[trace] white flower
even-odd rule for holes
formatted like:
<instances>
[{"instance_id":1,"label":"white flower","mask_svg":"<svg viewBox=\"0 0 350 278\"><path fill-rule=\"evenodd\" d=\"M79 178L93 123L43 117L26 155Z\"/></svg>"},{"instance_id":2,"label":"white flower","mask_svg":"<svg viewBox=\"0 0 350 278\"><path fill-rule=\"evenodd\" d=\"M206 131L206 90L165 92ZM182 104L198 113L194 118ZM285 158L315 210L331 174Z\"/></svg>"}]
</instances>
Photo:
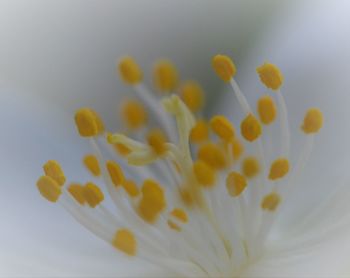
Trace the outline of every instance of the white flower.
<instances>
[{"instance_id":1,"label":"white flower","mask_svg":"<svg viewBox=\"0 0 350 278\"><path fill-rule=\"evenodd\" d=\"M291 243L291 254L287 252L288 253L275 252L283 248L283 244L279 245L279 244L272 246L266 249L263 258L250 267L245 274L255 276L259 274L267 276L280 276L282 273L289 276L302 275L319 275L323 274L324 276L337 275L344 269L341 268L345 265L342 259L346 259L347 244L348 242L346 238L347 228L336 229L337 233L332 233L326 237L322 237L322 243L325 243L316 248L315 246L310 244L310 238L318 235L323 232L324 227L333 226L334 218L332 214L328 216L330 220L323 225L321 221L311 221L310 227L304 225L298 225L295 230L294 235L288 238L290 234L288 230L288 225L277 225L278 228L276 234L276 238L284 235L283 242L290 244L291 239L299 241L293 246ZM89 273L89 270L99 273L112 275L113 271L109 272L105 272L105 265L109 265L110 268L113 268L115 255L111 249L100 247L104 251L90 256L81 256L69 258L69 254L65 254L65 261L81 265L82 272L74 273L74 274L78 275L82 273ZM340 202L346 199L347 190L342 191L339 195L334 197L334 199L340 205L336 207L329 202L330 206L325 208L319 205L319 200L324 200L316 194L317 190L314 190L315 183L322 183L312 178L309 183L302 183L302 185L309 184L313 186L308 186L307 195L303 190L299 190L298 200L304 197L307 201L301 202L300 206L304 205L305 209L304 211L309 212L311 207L319 207L320 211L320 215L325 215L325 212L331 212L338 217L342 212L347 211L346 202ZM50 271L54 271L63 275L72 275L71 268L68 263L65 264L66 268L65 270L54 270L55 262L48 262L42 257L40 268L41 267L44 275ZM298 222L301 217L300 215L294 216L294 222L287 216L294 213L286 213L283 218L279 223L293 225ZM331 168L332 169L326 168L331 172L335 168L339 169L339 173L336 174L334 178L329 180L338 185L340 172L343 177L345 169L341 168L341 163L336 163L337 167ZM333 101L333 105L326 103L330 106L324 104L320 107L325 107L328 111L326 119L334 123L334 120L329 119L329 107L343 107L339 100L329 99ZM332 132L324 132L320 138L320 140L327 143L334 142L326 136L334 136ZM289 212L301 211L296 206L294 202L289 208ZM96 254L101 254L105 254L102 261L96 259ZM317 151L316 153L316 157L324 158L323 152ZM61 240L59 236L50 235L53 241ZM309 169L315 169L315 166L320 164L311 163ZM256 91L247 90L251 97L253 92L258 96ZM297 97L299 101L306 95L304 94L300 95ZM91 245L97 246L96 242L91 239ZM250 73L245 75L246 79L250 80ZM74 177L84 176L77 173L74 173ZM286 76L291 76L288 74L294 74L289 69ZM13 264L6 266L14 268L13 261L8 260ZM57 254L58 261L63 254ZM34 267L34 265L28 262L28 267ZM347 153L343 150L343 156L346 158ZM86 250L92 250L93 246L89 246ZM325 130L329 130L329 125L326 124ZM69 229L74 229L74 225L70 225ZM294 116L295 109L290 110ZM334 129L337 131L344 131L344 129ZM129 267L133 267L134 263L132 261ZM289 60L284 64L292 64ZM343 148L344 144L336 144ZM307 246L307 250L299 247ZM286 99L291 98L286 93ZM33 243L33 249L37 246L41 244L35 245ZM332 258L334 258L338 264L335 264ZM38 261L38 259L34 257L33 261ZM341 152L337 152L336 155L341 155ZM343 117L335 117L335 119L340 119ZM287 86L285 86L286 91L289 91ZM346 134L341 133L346 139ZM67 171L72 171L69 166ZM39 226L42 221L37 221ZM111 250L110 256L106 255ZM120 273L118 268L115 273ZM335 252L338 256L332 256ZM85 235L82 231L80 235ZM344 255L340 252L344 250ZM23 263L18 264L23 267ZM44 265L48 265L46 270ZM345 113L344 107L343 110L339 109ZM55 145L52 141L52 146L56 146ZM335 90L338 96L338 90ZM308 89L310 92L314 90ZM293 115L292 121L295 119ZM58 136L62 135L58 132ZM284 211L288 212L288 208ZM317 217L313 219L321 219ZM334 240L337 244L333 244ZM325 177L330 176L325 174ZM320 265L324 266L321 269ZM37 101L40 103L41 99ZM325 137L328 139L321 139ZM62 163L66 166L68 164ZM324 186L321 191L323 192ZM57 225L59 228L61 225ZM275 236L275 234L270 235Z\"/></svg>"}]
</instances>

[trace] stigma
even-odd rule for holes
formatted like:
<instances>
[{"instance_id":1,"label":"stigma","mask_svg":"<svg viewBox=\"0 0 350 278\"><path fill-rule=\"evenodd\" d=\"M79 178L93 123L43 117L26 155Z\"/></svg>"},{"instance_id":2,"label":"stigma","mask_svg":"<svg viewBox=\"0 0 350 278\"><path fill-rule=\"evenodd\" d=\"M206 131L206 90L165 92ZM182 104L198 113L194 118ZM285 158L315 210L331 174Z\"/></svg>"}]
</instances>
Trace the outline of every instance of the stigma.
<instances>
[{"instance_id":1,"label":"stigma","mask_svg":"<svg viewBox=\"0 0 350 278\"><path fill-rule=\"evenodd\" d=\"M269 233L293 185L294 178L302 169L290 157L291 142L287 108L281 89L283 85L284 77L276 65L266 62L257 67L257 74L267 92L259 97L255 105L248 102L235 79L237 69L230 57L220 54L212 58L213 72L230 87L237 100L237 109L241 110L241 118L233 119L223 113L205 116L205 93L199 83L193 80L181 81L175 65L170 60L161 60L155 63L153 69L154 92L144 84L142 69L135 59L129 56L122 57L117 67L121 80L136 92L121 103L120 118L123 124L122 132L108 130L99 114L91 108L84 107L76 111L74 117L77 133L91 144L91 152L82 156L82 164L91 178L80 182L68 182L60 163L52 159L43 164L43 173L37 182L38 191L48 202L61 204L81 224L112 247L128 257L136 257L155 264L179 276L235 277L240 275L244 268L264 253L264 247L269 238ZM315 135L322 129L323 115L319 108L307 108L299 129L305 136L305 146L292 146L298 150L304 163L307 159L306 154L310 154ZM115 206L114 211L106 206L106 194ZM276 126L280 133L271 135L270 126Z\"/></svg>"}]
</instances>

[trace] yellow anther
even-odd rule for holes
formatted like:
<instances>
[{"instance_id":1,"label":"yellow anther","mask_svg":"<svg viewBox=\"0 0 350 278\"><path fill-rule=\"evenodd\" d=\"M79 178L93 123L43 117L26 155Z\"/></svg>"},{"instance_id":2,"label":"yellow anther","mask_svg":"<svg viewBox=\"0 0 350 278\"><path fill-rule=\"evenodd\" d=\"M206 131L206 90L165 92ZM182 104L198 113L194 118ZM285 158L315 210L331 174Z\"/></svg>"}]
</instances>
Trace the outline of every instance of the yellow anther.
<instances>
[{"instance_id":1,"label":"yellow anther","mask_svg":"<svg viewBox=\"0 0 350 278\"><path fill-rule=\"evenodd\" d=\"M114 236L112 243L113 246L119 250L130 256L135 256L137 251L137 242L134 235L130 230L123 228L124 229L119 229Z\"/></svg>"},{"instance_id":2,"label":"yellow anther","mask_svg":"<svg viewBox=\"0 0 350 278\"><path fill-rule=\"evenodd\" d=\"M45 175L49 176L53 179L61 186L65 183L66 179L63 171L60 165L57 161L53 160L48 160L43 166L43 170L44 168Z\"/></svg>"},{"instance_id":3,"label":"yellow anther","mask_svg":"<svg viewBox=\"0 0 350 278\"><path fill-rule=\"evenodd\" d=\"M262 128L260 123L256 117L252 114L250 114L242 121L241 126L241 133L242 135L247 141L252 142L258 138L261 134L262 132Z\"/></svg>"},{"instance_id":4,"label":"yellow anther","mask_svg":"<svg viewBox=\"0 0 350 278\"><path fill-rule=\"evenodd\" d=\"M281 86L283 82L283 76L281 72L277 66L273 64L269 63L264 63L264 64L258 67L257 68L257 72L259 76L261 81L266 87L271 89L274 90L278 90Z\"/></svg>"},{"instance_id":5,"label":"yellow anther","mask_svg":"<svg viewBox=\"0 0 350 278\"><path fill-rule=\"evenodd\" d=\"M191 130L190 135L190 141L193 143L199 143L204 141L208 139L209 137L209 128L207 123L203 120L198 120L195 125Z\"/></svg>"},{"instance_id":6,"label":"yellow anther","mask_svg":"<svg viewBox=\"0 0 350 278\"><path fill-rule=\"evenodd\" d=\"M139 190L135 182L131 180L124 180L122 184L123 187L130 197L135 197L139 195Z\"/></svg>"},{"instance_id":7,"label":"yellow anther","mask_svg":"<svg viewBox=\"0 0 350 278\"><path fill-rule=\"evenodd\" d=\"M178 75L177 71L175 67L170 61L166 60L161 60L156 63L154 67L154 74L153 72L155 86L162 92L169 92L173 90L174 90L177 85L178 81Z\"/></svg>"},{"instance_id":8,"label":"yellow anther","mask_svg":"<svg viewBox=\"0 0 350 278\"><path fill-rule=\"evenodd\" d=\"M144 181L141 191L142 191L142 198L138 206L139 214L146 222L153 223L158 217L165 207L166 203L164 191L158 183L150 179Z\"/></svg>"},{"instance_id":9,"label":"yellow anther","mask_svg":"<svg viewBox=\"0 0 350 278\"><path fill-rule=\"evenodd\" d=\"M236 73L236 68L231 58L225 55L218 55L214 56L212 61L212 65L216 73L223 81L228 82L233 78Z\"/></svg>"},{"instance_id":10,"label":"yellow anther","mask_svg":"<svg viewBox=\"0 0 350 278\"><path fill-rule=\"evenodd\" d=\"M197 160L193 165L193 171L198 182L200 184L205 187L209 187L214 185L216 180L216 173L214 169L204 162L200 160Z\"/></svg>"},{"instance_id":11,"label":"yellow anther","mask_svg":"<svg viewBox=\"0 0 350 278\"><path fill-rule=\"evenodd\" d=\"M276 180L285 176L289 171L289 161L285 158L278 158L280 159L276 159L271 165L269 175L269 179L274 180Z\"/></svg>"},{"instance_id":12,"label":"yellow anther","mask_svg":"<svg viewBox=\"0 0 350 278\"><path fill-rule=\"evenodd\" d=\"M110 160L106 162L106 166L110 177L112 182L116 187L122 185L122 184L124 181L125 180L123 172L120 166L115 162Z\"/></svg>"},{"instance_id":13,"label":"yellow anther","mask_svg":"<svg viewBox=\"0 0 350 278\"><path fill-rule=\"evenodd\" d=\"M255 157L248 157L244 159L242 163L242 171L244 175L248 178L252 178L256 176L259 173L260 169L260 165L258 161Z\"/></svg>"},{"instance_id":14,"label":"yellow anther","mask_svg":"<svg viewBox=\"0 0 350 278\"><path fill-rule=\"evenodd\" d=\"M116 151L122 156L128 156L126 155L130 154L131 150L123 144L121 143L117 143L113 145Z\"/></svg>"},{"instance_id":15,"label":"yellow anther","mask_svg":"<svg viewBox=\"0 0 350 278\"><path fill-rule=\"evenodd\" d=\"M231 141L232 149L232 155L234 160L238 160L240 158L244 151L244 145L236 138L235 138Z\"/></svg>"},{"instance_id":16,"label":"yellow anther","mask_svg":"<svg viewBox=\"0 0 350 278\"><path fill-rule=\"evenodd\" d=\"M236 197L240 195L244 190L246 188L247 184L246 178L242 175L236 172L230 172L227 177L226 180L226 187L228 192L232 197Z\"/></svg>"},{"instance_id":17,"label":"yellow anther","mask_svg":"<svg viewBox=\"0 0 350 278\"><path fill-rule=\"evenodd\" d=\"M182 189L179 191L179 195L182 201L186 207L192 207L194 203L194 199L190 191L186 189Z\"/></svg>"},{"instance_id":18,"label":"yellow anther","mask_svg":"<svg viewBox=\"0 0 350 278\"><path fill-rule=\"evenodd\" d=\"M41 195L46 199L51 202L56 202L61 194L61 188L59 184L52 178L49 176L42 176L38 179L37 184L37 188L38 188Z\"/></svg>"},{"instance_id":19,"label":"yellow anther","mask_svg":"<svg viewBox=\"0 0 350 278\"><path fill-rule=\"evenodd\" d=\"M181 209L177 208L170 212L170 215L174 217L178 220L184 223L187 223L188 221L188 217L185 211ZM175 230L179 232L181 231L181 227L173 221L169 219L167 222L169 227L174 230Z\"/></svg>"},{"instance_id":20,"label":"yellow anther","mask_svg":"<svg viewBox=\"0 0 350 278\"><path fill-rule=\"evenodd\" d=\"M226 159L225 154L221 148L217 145L211 142L209 142L200 146L198 152L198 158L206 163L210 166L215 169L222 169L226 167L227 163Z\"/></svg>"},{"instance_id":21,"label":"yellow anther","mask_svg":"<svg viewBox=\"0 0 350 278\"><path fill-rule=\"evenodd\" d=\"M223 140L227 142L231 141L234 138L235 134L235 130L231 122L225 117L221 115L217 115L211 118L210 125L213 132Z\"/></svg>"},{"instance_id":22,"label":"yellow anther","mask_svg":"<svg viewBox=\"0 0 350 278\"><path fill-rule=\"evenodd\" d=\"M170 215L171 215L180 221L184 223L187 223L188 222L188 218L187 214L184 210L179 208L177 208L173 209L170 213Z\"/></svg>"},{"instance_id":23,"label":"yellow anther","mask_svg":"<svg viewBox=\"0 0 350 278\"><path fill-rule=\"evenodd\" d=\"M154 129L150 131L147 136L147 141L149 145L157 155L161 155L165 153L167 151L166 142L166 137L164 133L164 132L159 129Z\"/></svg>"},{"instance_id":24,"label":"yellow anther","mask_svg":"<svg viewBox=\"0 0 350 278\"><path fill-rule=\"evenodd\" d=\"M198 83L194 81L189 81L185 83L181 87L180 91L181 97L184 102L191 111L195 113L196 112L200 110L203 106L204 102L204 94L202 89Z\"/></svg>"},{"instance_id":25,"label":"yellow anther","mask_svg":"<svg viewBox=\"0 0 350 278\"><path fill-rule=\"evenodd\" d=\"M277 193L273 192L264 197L261 203L261 208L264 210L270 211L271 212L276 210L281 201L281 197Z\"/></svg>"},{"instance_id":26,"label":"yellow anther","mask_svg":"<svg viewBox=\"0 0 350 278\"><path fill-rule=\"evenodd\" d=\"M90 137L95 136L102 133L104 130L104 126L102 121L98 114L93 110L89 108L81 108L76 112L75 117L75 122L80 135L83 137Z\"/></svg>"},{"instance_id":27,"label":"yellow anther","mask_svg":"<svg viewBox=\"0 0 350 278\"><path fill-rule=\"evenodd\" d=\"M86 167L90 172L92 175L96 176L100 176L101 172L98 160L97 159L95 156L90 154L91 155L87 155L83 158L83 162Z\"/></svg>"},{"instance_id":28,"label":"yellow anther","mask_svg":"<svg viewBox=\"0 0 350 278\"><path fill-rule=\"evenodd\" d=\"M84 187L82 185L78 184L72 184L68 187L68 191L72 196L79 204L83 205L87 202L86 201L84 197L83 190L84 192Z\"/></svg>"},{"instance_id":29,"label":"yellow anther","mask_svg":"<svg viewBox=\"0 0 350 278\"><path fill-rule=\"evenodd\" d=\"M271 124L276 118L277 114L277 110L276 105L272 97L266 95L260 98L257 105L257 108L261 122L266 125Z\"/></svg>"},{"instance_id":30,"label":"yellow anther","mask_svg":"<svg viewBox=\"0 0 350 278\"><path fill-rule=\"evenodd\" d=\"M128 128L135 129L141 127L146 124L147 120L147 113L143 105L143 104L138 101L134 100L128 100L123 103L121 111L121 115L125 122Z\"/></svg>"},{"instance_id":31,"label":"yellow anther","mask_svg":"<svg viewBox=\"0 0 350 278\"><path fill-rule=\"evenodd\" d=\"M124 82L130 85L134 85L138 84L142 81L143 75L141 70L139 66L133 58L128 56L124 56L120 61L118 67L121 78Z\"/></svg>"},{"instance_id":32,"label":"yellow anther","mask_svg":"<svg viewBox=\"0 0 350 278\"><path fill-rule=\"evenodd\" d=\"M104 195L103 193L98 186L90 182L88 182L83 188L82 193L84 198L89 205L89 206L93 208L100 204L104 199Z\"/></svg>"},{"instance_id":33,"label":"yellow anther","mask_svg":"<svg viewBox=\"0 0 350 278\"><path fill-rule=\"evenodd\" d=\"M303 123L301 127L303 131L307 134L317 133L322 127L323 125L323 116L321 111L317 108L311 108L306 112Z\"/></svg>"}]
</instances>

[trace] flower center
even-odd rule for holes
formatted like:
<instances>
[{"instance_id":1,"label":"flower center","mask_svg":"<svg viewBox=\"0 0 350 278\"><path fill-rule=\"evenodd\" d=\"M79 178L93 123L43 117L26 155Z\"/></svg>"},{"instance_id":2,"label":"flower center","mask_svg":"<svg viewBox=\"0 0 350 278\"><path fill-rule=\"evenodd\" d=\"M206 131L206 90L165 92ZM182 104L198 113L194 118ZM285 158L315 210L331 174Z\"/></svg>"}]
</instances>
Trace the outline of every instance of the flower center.
<instances>
[{"instance_id":1,"label":"flower center","mask_svg":"<svg viewBox=\"0 0 350 278\"><path fill-rule=\"evenodd\" d=\"M314 134L319 131L323 123L322 113L315 107L306 112L301 128L308 138L294 167L289 158L290 140L287 110L283 96L280 90L284 79L280 71L274 64L266 63L256 69L262 83L273 91L273 95L264 95L257 102L257 113L254 112L235 80L236 67L228 56L216 55L213 59L213 68L221 79L231 85L242 111L239 133L231 121L225 115L214 115L209 121L203 118L201 111L204 105L204 94L200 86L194 81L184 82L176 94L178 75L175 67L167 60L159 61L154 68L154 82L161 95L152 94L143 83L143 72L132 57L122 57L118 67L122 80L134 88L138 99L129 99L122 104L121 117L125 125L125 133L108 133L99 115L90 108L79 109L75 115L75 121L79 134L90 141L94 153L85 155L82 162L95 179L101 179L117 209L113 212L104 206L104 192L93 182L68 184L60 165L55 160L49 160L44 166L44 174L37 182L38 191L49 201L58 202L74 216L82 225L126 255L140 258L164 267L175 274L183 276L236 276L248 264L260 256L282 202L287 198L295 177L303 167L311 151ZM280 145L274 137L273 146L281 145L281 149L273 152L265 145L271 128L278 119L280 124Z\"/></svg>"}]
</instances>

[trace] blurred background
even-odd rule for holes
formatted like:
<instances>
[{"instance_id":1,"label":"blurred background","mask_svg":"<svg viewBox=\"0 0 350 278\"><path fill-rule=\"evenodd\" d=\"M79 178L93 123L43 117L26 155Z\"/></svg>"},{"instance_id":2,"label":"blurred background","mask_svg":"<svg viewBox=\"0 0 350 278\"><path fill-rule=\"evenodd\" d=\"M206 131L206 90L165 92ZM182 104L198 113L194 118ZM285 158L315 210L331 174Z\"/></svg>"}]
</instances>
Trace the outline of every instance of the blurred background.
<instances>
[{"instance_id":1,"label":"blurred background","mask_svg":"<svg viewBox=\"0 0 350 278\"><path fill-rule=\"evenodd\" d=\"M342 167L336 169L335 176L344 173L348 154L343 151L349 136L347 125L349 100L347 78L349 68L350 6L347 1L310 0L306 1L256 0L207 1L203 0L136 0L132 1L112 0L95 1L89 0L0 0L0 116L2 120L0 168L1 172L0 217L2 221L0 232L0 276L65 276L89 274L109 274L111 270L106 265L113 264L116 256L113 251L83 229L60 208L49 204L40 197L34 185L41 172L41 164L51 158L61 161L69 178L77 178L86 174L80 165L81 155L88 147L77 137L72 120L73 111L82 106L92 106L101 114L110 128L118 127L118 103L122 94L129 94L133 91L122 84L115 72L116 62L120 56L127 54L134 56L145 71L146 80L150 81L152 64L158 58L170 58L179 69L181 78L195 78L201 82L212 104L208 110L218 107L216 111L227 111L229 115L235 104L234 99L219 101L225 88L212 72L211 57L219 52L233 56L239 70L237 78L250 99L254 100L262 90L255 73L255 66L269 60L279 65L286 76L286 89L293 93L286 96L288 104L301 116L291 122L295 128L300 121L305 107L312 104L323 106L327 115L338 115L339 125L333 125L323 140L326 145L335 135L338 141L330 152L332 156L340 159ZM322 167L327 167L331 158L325 159L325 153L320 153L316 159L325 161ZM96 255L105 256L102 262L96 262Z\"/></svg>"}]
</instances>

